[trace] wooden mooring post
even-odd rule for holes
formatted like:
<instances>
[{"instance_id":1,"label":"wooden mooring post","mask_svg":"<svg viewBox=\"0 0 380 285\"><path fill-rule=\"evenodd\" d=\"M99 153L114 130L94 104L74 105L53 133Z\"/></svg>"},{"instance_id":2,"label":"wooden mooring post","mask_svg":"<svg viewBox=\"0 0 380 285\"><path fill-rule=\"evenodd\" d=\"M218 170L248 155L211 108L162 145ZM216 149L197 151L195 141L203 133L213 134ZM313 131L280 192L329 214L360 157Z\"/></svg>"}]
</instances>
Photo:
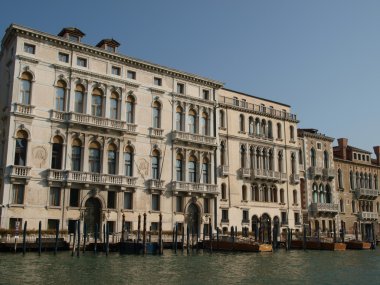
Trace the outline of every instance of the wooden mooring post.
<instances>
[{"instance_id":1,"label":"wooden mooring post","mask_svg":"<svg viewBox=\"0 0 380 285\"><path fill-rule=\"evenodd\" d=\"M212 244L213 240L212 229L211 216L209 219L209 233L210 247L210 251L212 254L213 249Z\"/></svg>"},{"instance_id":2,"label":"wooden mooring post","mask_svg":"<svg viewBox=\"0 0 380 285\"><path fill-rule=\"evenodd\" d=\"M23 235L23 255L25 255L26 251L26 237L27 225L27 221L24 222Z\"/></svg>"},{"instance_id":3,"label":"wooden mooring post","mask_svg":"<svg viewBox=\"0 0 380 285\"><path fill-rule=\"evenodd\" d=\"M107 222L106 227L106 256L108 256L109 252L109 225Z\"/></svg>"},{"instance_id":4,"label":"wooden mooring post","mask_svg":"<svg viewBox=\"0 0 380 285\"><path fill-rule=\"evenodd\" d=\"M42 238L41 231L41 227L42 225L40 220L39 222L39 226L38 235L39 239L38 248L39 256L41 255L42 247Z\"/></svg>"},{"instance_id":5,"label":"wooden mooring post","mask_svg":"<svg viewBox=\"0 0 380 285\"><path fill-rule=\"evenodd\" d=\"M87 232L87 225L88 224L84 223L84 227L83 238L83 255L85 252L86 248Z\"/></svg>"},{"instance_id":6,"label":"wooden mooring post","mask_svg":"<svg viewBox=\"0 0 380 285\"><path fill-rule=\"evenodd\" d=\"M54 252L55 256L57 254L58 246L59 229L59 220L57 220L56 223L56 230L55 243Z\"/></svg>"},{"instance_id":7,"label":"wooden mooring post","mask_svg":"<svg viewBox=\"0 0 380 285\"><path fill-rule=\"evenodd\" d=\"M187 253L189 253L189 243L190 235L189 226L187 223L187 238L186 243Z\"/></svg>"},{"instance_id":8,"label":"wooden mooring post","mask_svg":"<svg viewBox=\"0 0 380 285\"><path fill-rule=\"evenodd\" d=\"M77 248L77 257L81 256L80 255L80 246L81 236L80 225L80 221L79 219L77 224L78 228L77 230L78 234L78 238L77 241L78 239Z\"/></svg>"},{"instance_id":9,"label":"wooden mooring post","mask_svg":"<svg viewBox=\"0 0 380 285\"><path fill-rule=\"evenodd\" d=\"M145 212L143 215L143 253L146 254L146 218L147 214Z\"/></svg>"},{"instance_id":10,"label":"wooden mooring post","mask_svg":"<svg viewBox=\"0 0 380 285\"><path fill-rule=\"evenodd\" d=\"M175 253L177 253L177 249L178 235L178 223L176 223L175 226L175 244L174 249L175 247Z\"/></svg>"},{"instance_id":11,"label":"wooden mooring post","mask_svg":"<svg viewBox=\"0 0 380 285\"><path fill-rule=\"evenodd\" d=\"M99 226L96 222L95 226L94 241L95 239L94 243L95 241L94 248L94 253L97 253L97 242L98 236Z\"/></svg>"},{"instance_id":12,"label":"wooden mooring post","mask_svg":"<svg viewBox=\"0 0 380 285\"><path fill-rule=\"evenodd\" d=\"M303 230L303 250L306 250L307 236L307 227L304 223Z\"/></svg>"},{"instance_id":13,"label":"wooden mooring post","mask_svg":"<svg viewBox=\"0 0 380 285\"><path fill-rule=\"evenodd\" d=\"M160 211L159 218L159 254L163 254L163 247L162 232L162 214Z\"/></svg>"}]
</instances>

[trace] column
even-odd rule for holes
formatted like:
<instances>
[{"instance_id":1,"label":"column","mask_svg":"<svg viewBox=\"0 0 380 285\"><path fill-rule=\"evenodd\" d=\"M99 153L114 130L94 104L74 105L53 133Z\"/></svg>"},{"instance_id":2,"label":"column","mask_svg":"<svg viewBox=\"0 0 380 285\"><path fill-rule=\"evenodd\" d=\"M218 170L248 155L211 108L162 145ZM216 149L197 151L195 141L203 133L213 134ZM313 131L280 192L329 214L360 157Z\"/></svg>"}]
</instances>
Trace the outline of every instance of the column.
<instances>
[{"instance_id":1,"label":"column","mask_svg":"<svg viewBox=\"0 0 380 285\"><path fill-rule=\"evenodd\" d=\"M75 87L76 85L74 81L76 80L71 79L70 85L71 86L67 88L67 104L66 102L67 109L66 107L67 112L73 112L75 109Z\"/></svg>"},{"instance_id":2,"label":"column","mask_svg":"<svg viewBox=\"0 0 380 285\"><path fill-rule=\"evenodd\" d=\"M120 140L119 141L119 147L117 153L117 163L118 167L117 172L118 175L124 175L123 163L124 159L124 140L122 139Z\"/></svg>"},{"instance_id":3,"label":"column","mask_svg":"<svg viewBox=\"0 0 380 285\"><path fill-rule=\"evenodd\" d=\"M71 170L71 161L70 159L72 155L72 138L71 133L68 133L67 136L66 141L66 145L67 153L63 152L63 154L67 154L66 155L64 162L65 160L65 164L62 169Z\"/></svg>"},{"instance_id":4,"label":"column","mask_svg":"<svg viewBox=\"0 0 380 285\"><path fill-rule=\"evenodd\" d=\"M102 115L103 113L103 117L108 118L110 118L110 94L108 86L105 87L105 92L104 92L102 100L103 110Z\"/></svg>"},{"instance_id":5,"label":"column","mask_svg":"<svg viewBox=\"0 0 380 285\"><path fill-rule=\"evenodd\" d=\"M82 169L83 172L88 172L89 170L89 162L88 164L89 156L89 150L88 146L89 142L89 137L86 135L84 135L84 137L82 149L83 156L82 165L83 166Z\"/></svg>"},{"instance_id":6,"label":"column","mask_svg":"<svg viewBox=\"0 0 380 285\"><path fill-rule=\"evenodd\" d=\"M119 119L122 121L126 121L126 99L127 97L126 90L123 88L120 89L120 95L119 100L120 108L119 106L120 114Z\"/></svg>"},{"instance_id":7,"label":"column","mask_svg":"<svg viewBox=\"0 0 380 285\"><path fill-rule=\"evenodd\" d=\"M84 93L85 100L84 105L84 113L87 114L91 114L91 98L92 90L94 86L94 83L92 81L88 81L88 84L87 89Z\"/></svg>"},{"instance_id":8,"label":"column","mask_svg":"<svg viewBox=\"0 0 380 285\"><path fill-rule=\"evenodd\" d=\"M217 183L212 180L214 180L214 155L211 151L210 156L210 160L209 169L210 167L209 178L210 176L209 182L210 184L214 184L215 183L215 184Z\"/></svg>"},{"instance_id":9,"label":"column","mask_svg":"<svg viewBox=\"0 0 380 285\"><path fill-rule=\"evenodd\" d=\"M208 129L208 135L211 136L216 137L216 133L214 129L214 114L213 109L209 108L208 109L209 117L208 124L209 128Z\"/></svg>"},{"instance_id":10,"label":"column","mask_svg":"<svg viewBox=\"0 0 380 285\"><path fill-rule=\"evenodd\" d=\"M184 103L184 108L185 106L184 110L185 114L184 115L184 132L189 132L188 119L189 108L189 104L188 103Z\"/></svg>"}]
</instances>

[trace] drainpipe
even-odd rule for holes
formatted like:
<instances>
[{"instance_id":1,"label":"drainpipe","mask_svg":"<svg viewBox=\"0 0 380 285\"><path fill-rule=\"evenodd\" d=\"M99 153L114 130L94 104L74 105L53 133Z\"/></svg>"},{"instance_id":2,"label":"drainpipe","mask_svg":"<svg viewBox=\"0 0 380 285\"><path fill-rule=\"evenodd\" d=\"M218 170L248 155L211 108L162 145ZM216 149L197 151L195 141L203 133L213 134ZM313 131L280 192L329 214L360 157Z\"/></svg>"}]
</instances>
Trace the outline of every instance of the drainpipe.
<instances>
[{"instance_id":1,"label":"drainpipe","mask_svg":"<svg viewBox=\"0 0 380 285\"><path fill-rule=\"evenodd\" d=\"M215 106L213 109L214 114L213 127L213 134L215 138L218 138L217 125L217 121L216 102L216 91L214 87L213 90L213 94L214 106ZM218 186L217 179L217 154L218 144L217 146L214 150L214 184ZM217 195L214 199L214 227L216 230L217 226L217 217L218 219L217 211L218 197ZM218 143L219 142L219 138L215 141Z\"/></svg>"}]
</instances>

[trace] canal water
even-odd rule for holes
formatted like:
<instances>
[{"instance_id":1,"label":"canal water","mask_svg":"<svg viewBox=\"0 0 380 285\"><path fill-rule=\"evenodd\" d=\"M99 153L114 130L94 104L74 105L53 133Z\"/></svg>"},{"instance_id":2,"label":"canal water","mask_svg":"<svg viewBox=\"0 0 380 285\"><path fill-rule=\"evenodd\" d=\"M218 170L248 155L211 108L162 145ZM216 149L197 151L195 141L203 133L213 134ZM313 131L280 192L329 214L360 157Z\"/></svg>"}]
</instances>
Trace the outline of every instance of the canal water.
<instances>
[{"instance_id":1,"label":"canal water","mask_svg":"<svg viewBox=\"0 0 380 285\"><path fill-rule=\"evenodd\" d=\"M71 257L70 252L59 252L56 257L51 253L44 253L40 256L36 253L27 253L24 257L20 254L0 253L0 284L147 284L292 284L380 284L380 249L372 251L350 251L340 252L318 251L290 251L280 250L274 253L220 253L196 252L188 254L182 252L175 254L169 250L165 251L163 256L134 256L111 253L107 258L102 252L95 255L91 252L87 252L79 257Z\"/></svg>"}]
</instances>

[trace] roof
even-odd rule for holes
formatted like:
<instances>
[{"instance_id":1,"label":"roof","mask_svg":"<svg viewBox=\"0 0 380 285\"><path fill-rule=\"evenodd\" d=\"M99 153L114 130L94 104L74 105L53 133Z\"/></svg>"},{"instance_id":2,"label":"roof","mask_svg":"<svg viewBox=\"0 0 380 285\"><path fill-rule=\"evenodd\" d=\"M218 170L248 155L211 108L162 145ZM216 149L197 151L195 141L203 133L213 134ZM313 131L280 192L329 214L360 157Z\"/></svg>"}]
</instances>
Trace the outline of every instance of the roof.
<instances>
[{"instance_id":1,"label":"roof","mask_svg":"<svg viewBox=\"0 0 380 285\"><path fill-rule=\"evenodd\" d=\"M113 39L104 39L100 41L96 46L96 47L100 47L104 44L107 44L108 46L115 47L119 47L120 45L120 43Z\"/></svg>"},{"instance_id":2,"label":"roof","mask_svg":"<svg viewBox=\"0 0 380 285\"><path fill-rule=\"evenodd\" d=\"M75 27L65 27L67 28L63 28L58 35L62 37L65 33L70 33L81 37L85 36L85 32L84 34L82 31Z\"/></svg>"},{"instance_id":3,"label":"roof","mask_svg":"<svg viewBox=\"0 0 380 285\"><path fill-rule=\"evenodd\" d=\"M297 130L297 135L300 136L305 136L312 137L314 138L327 140L333 142L335 139L332 137L326 136L325 134L319 133L317 129L309 128L302 129L300 128L298 129Z\"/></svg>"}]
</instances>

